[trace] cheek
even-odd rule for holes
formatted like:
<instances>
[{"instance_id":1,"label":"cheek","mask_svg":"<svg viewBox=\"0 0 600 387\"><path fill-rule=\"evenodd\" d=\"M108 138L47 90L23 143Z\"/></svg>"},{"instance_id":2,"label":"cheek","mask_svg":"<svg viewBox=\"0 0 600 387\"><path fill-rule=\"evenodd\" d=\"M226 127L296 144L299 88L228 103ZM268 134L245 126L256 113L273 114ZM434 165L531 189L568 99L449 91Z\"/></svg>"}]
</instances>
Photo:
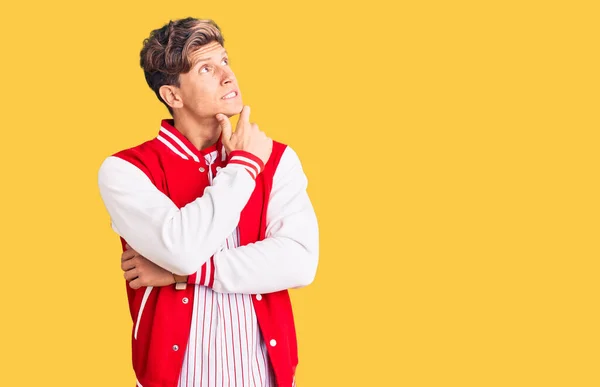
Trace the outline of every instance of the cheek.
<instances>
[{"instance_id":1,"label":"cheek","mask_svg":"<svg viewBox=\"0 0 600 387\"><path fill-rule=\"evenodd\" d=\"M216 82L203 82L195 85L194 92L194 100L200 103L203 102L213 102L219 99L219 96L217 96L217 86Z\"/></svg>"}]
</instances>

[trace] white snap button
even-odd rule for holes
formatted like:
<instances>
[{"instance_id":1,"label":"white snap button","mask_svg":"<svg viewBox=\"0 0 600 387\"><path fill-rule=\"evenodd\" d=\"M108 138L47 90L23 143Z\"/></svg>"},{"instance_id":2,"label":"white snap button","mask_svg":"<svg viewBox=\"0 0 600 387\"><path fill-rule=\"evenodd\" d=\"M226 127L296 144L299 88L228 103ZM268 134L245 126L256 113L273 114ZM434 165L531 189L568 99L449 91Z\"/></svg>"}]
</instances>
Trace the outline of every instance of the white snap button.
<instances>
[{"instance_id":1,"label":"white snap button","mask_svg":"<svg viewBox=\"0 0 600 387\"><path fill-rule=\"evenodd\" d=\"M172 351L178 351L179 348L178 345L173 345L172 349L174 350Z\"/></svg>"},{"instance_id":2,"label":"white snap button","mask_svg":"<svg viewBox=\"0 0 600 387\"><path fill-rule=\"evenodd\" d=\"M277 343L276 340L272 339L270 341L270 345L273 347L275 347Z\"/></svg>"},{"instance_id":3,"label":"white snap button","mask_svg":"<svg viewBox=\"0 0 600 387\"><path fill-rule=\"evenodd\" d=\"M216 171L218 172L223 168L219 166L220 167L216 167Z\"/></svg>"},{"instance_id":4,"label":"white snap button","mask_svg":"<svg viewBox=\"0 0 600 387\"><path fill-rule=\"evenodd\" d=\"M262 295L261 294L257 294L256 297L256 298L258 301L262 300Z\"/></svg>"},{"instance_id":5,"label":"white snap button","mask_svg":"<svg viewBox=\"0 0 600 387\"><path fill-rule=\"evenodd\" d=\"M187 297L184 297L182 300L183 304L188 304L189 300Z\"/></svg>"},{"instance_id":6,"label":"white snap button","mask_svg":"<svg viewBox=\"0 0 600 387\"><path fill-rule=\"evenodd\" d=\"M200 167L199 170L201 172L205 172L205 168L204 167Z\"/></svg>"}]
</instances>

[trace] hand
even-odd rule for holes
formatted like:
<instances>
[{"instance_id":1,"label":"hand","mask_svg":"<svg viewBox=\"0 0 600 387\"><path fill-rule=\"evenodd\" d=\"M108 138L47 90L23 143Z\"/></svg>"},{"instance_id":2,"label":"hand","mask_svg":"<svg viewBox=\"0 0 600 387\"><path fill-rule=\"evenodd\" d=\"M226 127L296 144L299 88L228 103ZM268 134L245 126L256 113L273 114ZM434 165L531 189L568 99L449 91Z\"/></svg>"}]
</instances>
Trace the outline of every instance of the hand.
<instances>
[{"instance_id":1,"label":"hand","mask_svg":"<svg viewBox=\"0 0 600 387\"><path fill-rule=\"evenodd\" d=\"M128 245L126 245L126 249L123 253L121 259L121 267L124 272L125 279L129 282L129 286L134 289L139 289L140 287L155 286L167 286L175 283L175 279L172 273L160 267L142 256Z\"/></svg>"},{"instance_id":2,"label":"hand","mask_svg":"<svg viewBox=\"0 0 600 387\"><path fill-rule=\"evenodd\" d=\"M272 140L264 132L260 131L256 123L250 123L249 119L250 113L250 107L246 105L242 110L237 124L235 133L232 134L231 122L226 115L220 113L216 115L218 121L222 132L222 142L228 154L235 150L242 150L251 153L259 158L266 164L272 152Z\"/></svg>"}]
</instances>

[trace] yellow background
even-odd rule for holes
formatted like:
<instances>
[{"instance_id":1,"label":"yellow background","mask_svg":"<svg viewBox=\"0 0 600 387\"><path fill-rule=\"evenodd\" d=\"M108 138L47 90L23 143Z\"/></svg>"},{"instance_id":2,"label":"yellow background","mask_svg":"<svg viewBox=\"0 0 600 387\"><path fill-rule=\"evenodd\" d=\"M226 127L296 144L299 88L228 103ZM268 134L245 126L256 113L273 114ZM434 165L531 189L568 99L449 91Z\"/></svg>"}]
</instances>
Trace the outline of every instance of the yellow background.
<instances>
[{"instance_id":1,"label":"yellow background","mask_svg":"<svg viewBox=\"0 0 600 387\"><path fill-rule=\"evenodd\" d=\"M170 19L191 16L215 19L223 29L227 48L254 121L271 136L294 147L303 161L321 230L320 268L313 285L293 292L300 352L299 387L374 386L600 386L599 255L598 157L599 103L599 10L594 1L441 1L291 2L111 1L97 2L5 2L1 11L2 200L0 386L135 386L130 360L130 320L119 259L119 244L97 190L97 170L104 157L153 137L167 112L146 85L138 62L142 39Z\"/></svg>"}]
</instances>

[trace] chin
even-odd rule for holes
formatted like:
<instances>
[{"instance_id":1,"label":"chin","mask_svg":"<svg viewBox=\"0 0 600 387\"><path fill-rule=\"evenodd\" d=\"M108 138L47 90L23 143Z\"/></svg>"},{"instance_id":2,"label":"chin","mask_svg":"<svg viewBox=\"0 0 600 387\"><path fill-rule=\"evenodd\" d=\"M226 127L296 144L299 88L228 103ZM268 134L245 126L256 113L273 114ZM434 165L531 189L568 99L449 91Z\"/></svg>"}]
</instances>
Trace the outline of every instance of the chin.
<instances>
[{"instance_id":1,"label":"chin","mask_svg":"<svg viewBox=\"0 0 600 387\"><path fill-rule=\"evenodd\" d=\"M236 106L231 106L227 107L224 113L225 114L229 117L240 114L243 108L243 104L240 102L241 103L234 105Z\"/></svg>"}]
</instances>

